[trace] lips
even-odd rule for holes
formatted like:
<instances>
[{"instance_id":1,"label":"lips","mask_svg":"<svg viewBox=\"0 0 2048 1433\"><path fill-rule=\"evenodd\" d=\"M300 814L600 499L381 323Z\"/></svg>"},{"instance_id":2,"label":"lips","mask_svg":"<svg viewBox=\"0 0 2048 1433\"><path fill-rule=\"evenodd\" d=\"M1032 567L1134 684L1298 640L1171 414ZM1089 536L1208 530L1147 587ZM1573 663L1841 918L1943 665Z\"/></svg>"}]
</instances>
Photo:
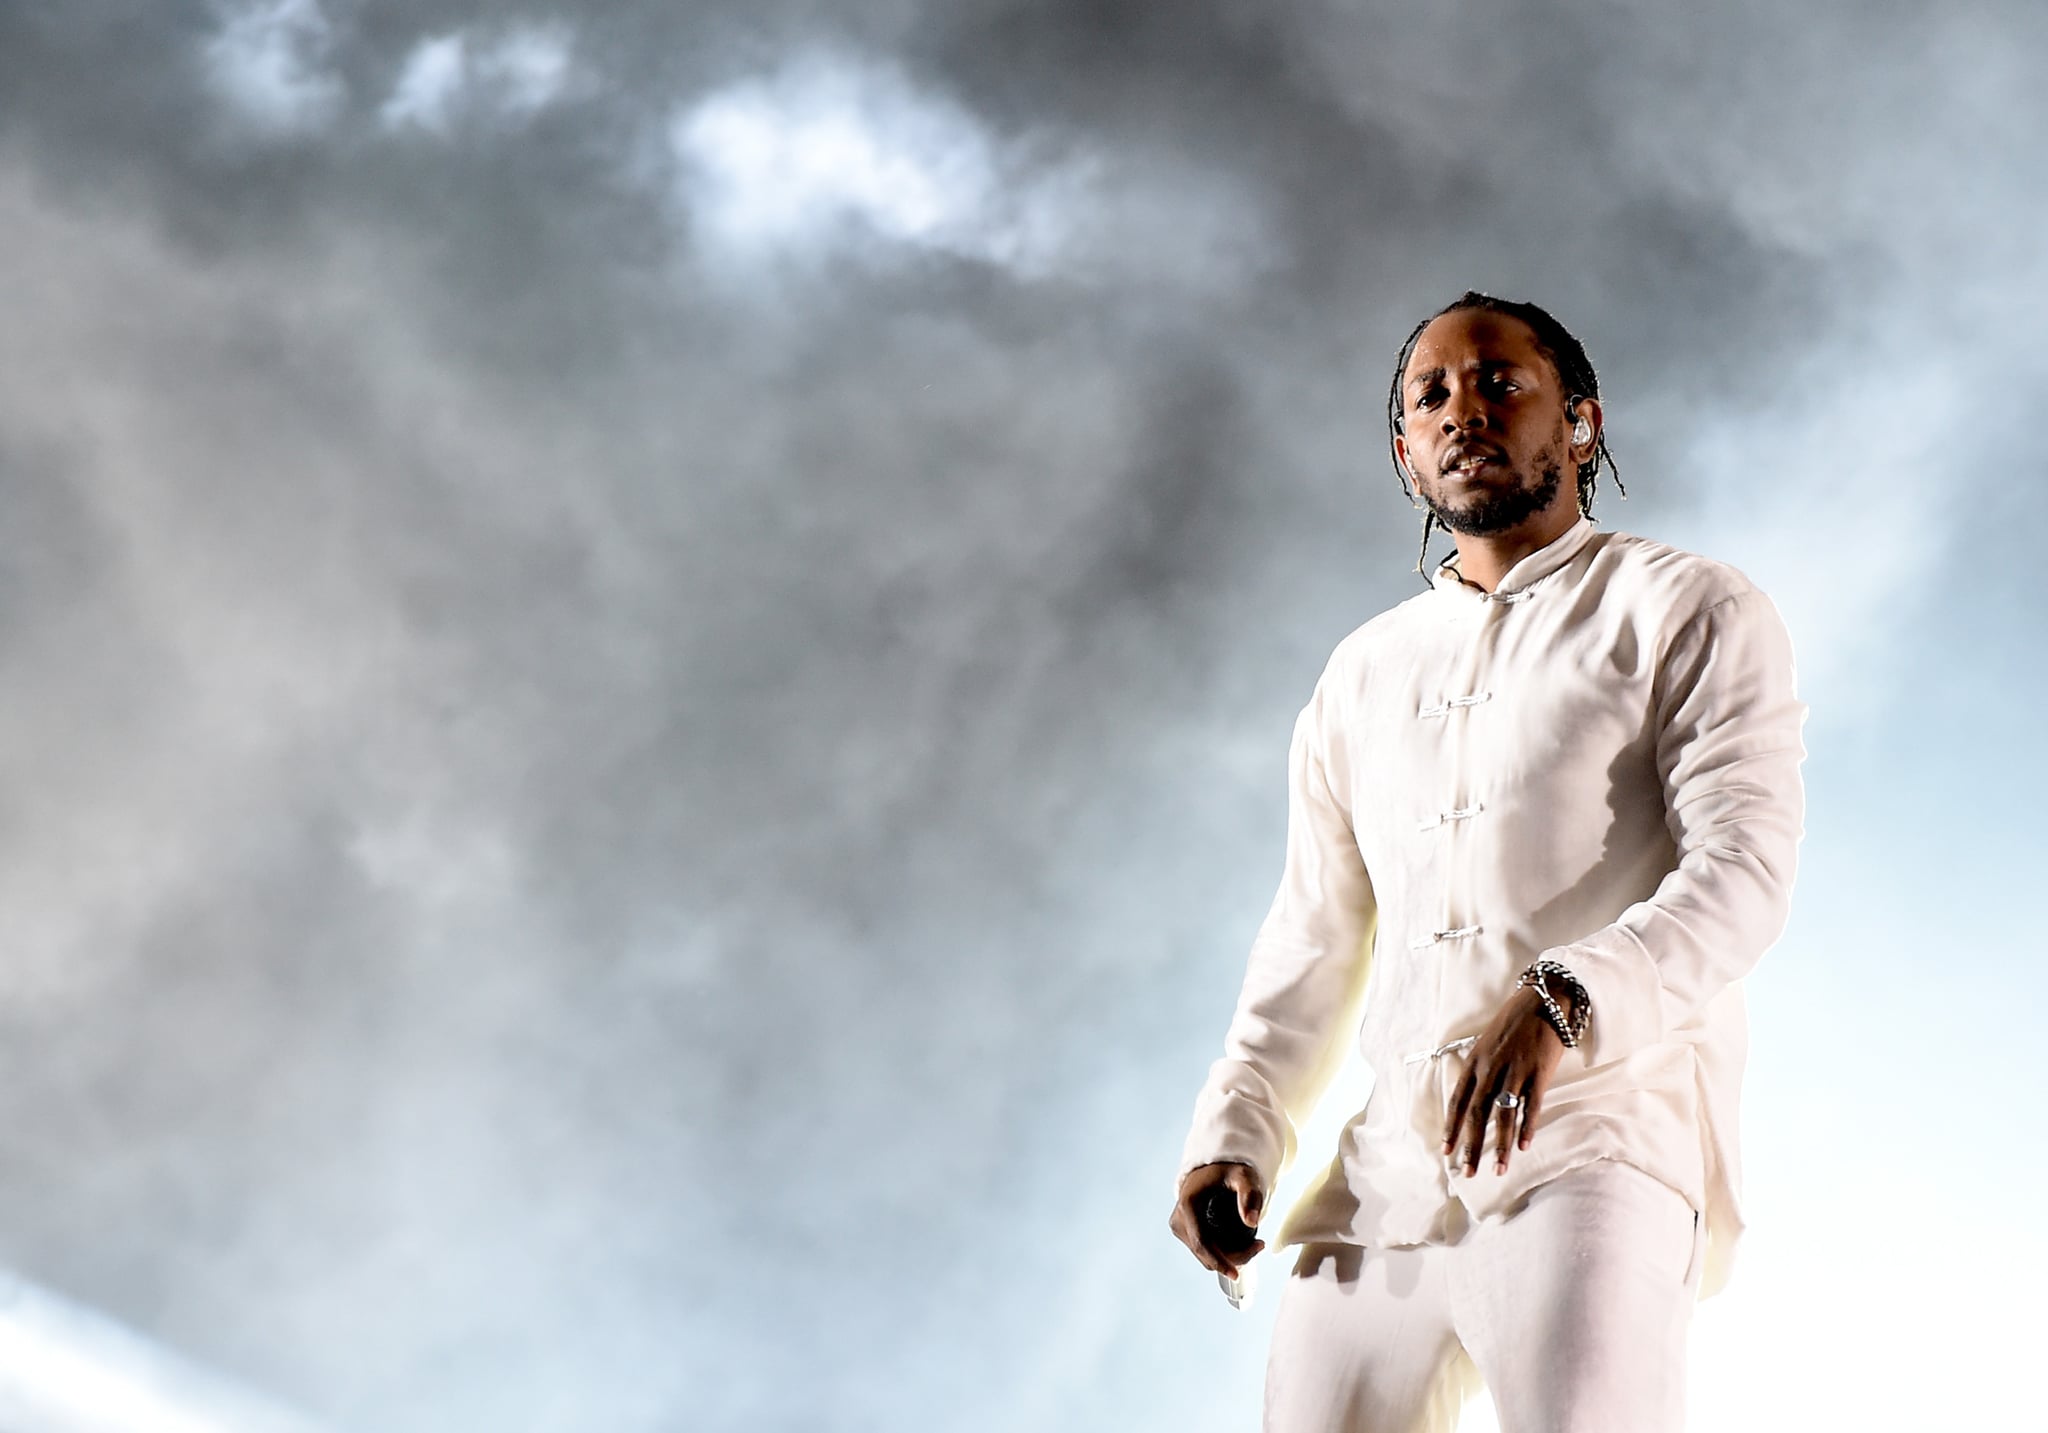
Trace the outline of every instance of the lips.
<instances>
[{"instance_id":1,"label":"lips","mask_svg":"<svg viewBox=\"0 0 2048 1433\"><path fill-rule=\"evenodd\" d=\"M1484 444L1463 444L1446 451L1440 465L1440 471L1447 474L1463 471L1474 471L1484 464L1501 462L1505 458L1496 450Z\"/></svg>"}]
</instances>

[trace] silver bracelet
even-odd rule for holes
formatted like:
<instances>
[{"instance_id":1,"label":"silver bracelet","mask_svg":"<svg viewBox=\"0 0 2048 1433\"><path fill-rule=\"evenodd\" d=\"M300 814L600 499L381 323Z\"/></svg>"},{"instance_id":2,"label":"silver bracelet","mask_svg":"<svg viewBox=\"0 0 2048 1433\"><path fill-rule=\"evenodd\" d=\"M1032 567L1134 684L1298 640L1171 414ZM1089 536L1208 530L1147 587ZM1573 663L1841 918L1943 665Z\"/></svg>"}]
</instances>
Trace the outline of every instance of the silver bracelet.
<instances>
[{"instance_id":1,"label":"silver bracelet","mask_svg":"<svg viewBox=\"0 0 2048 1433\"><path fill-rule=\"evenodd\" d=\"M1517 981L1517 988L1525 986L1534 989L1542 1001L1545 1015L1566 1047L1573 1048L1580 1044L1590 1016L1590 1003L1583 988L1567 967L1555 960L1535 961L1523 971ZM1547 983L1555 977L1570 993L1573 1004L1573 1015L1568 1019Z\"/></svg>"}]
</instances>

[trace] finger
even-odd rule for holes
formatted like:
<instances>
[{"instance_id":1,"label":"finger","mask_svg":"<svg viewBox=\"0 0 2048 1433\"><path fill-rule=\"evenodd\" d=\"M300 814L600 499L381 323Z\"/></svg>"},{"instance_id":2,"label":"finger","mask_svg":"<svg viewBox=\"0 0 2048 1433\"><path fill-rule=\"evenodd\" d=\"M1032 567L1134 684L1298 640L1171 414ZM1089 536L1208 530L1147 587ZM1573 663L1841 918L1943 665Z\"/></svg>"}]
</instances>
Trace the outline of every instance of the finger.
<instances>
[{"instance_id":1,"label":"finger","mask_svg":"<svg viewBox=\"0 0 2048 1433\"><path fill-rule=\"evenodd\" d=\"M1520 1147L1525 1149L1529 1148L1533 1127L1542 1104L1545 1088L1545 1084L1540 1071L1532 1076L1526 1093L1521 1122Z\"/></svg>"},{"instance_id":2,"label":"finger","mask_svg":"<svg viewBox=\"0 0 2048 1433\"><path fill-rule=\"evenodd\" d=\"M1512 1146L1517 1133L1522 1110L1519 1105L1515 1107L1496 1106L1497 1118L1497 1136L1495 1156L1495 1171L1498 1175L1506 1171ZM1514 1084L1510 1083L1507 1087L1521 1093Z\"/></svg>"},{"instance_id":3,"label":"finger","mask_svg":"<svg viewBox=\"0 0 2048 1433\"><path fill-rule=\"evenodd\" d=\"M1249 1255L1243 1250L1227 1253L1208 1246L1205 1250L1214 1261L1213 1266L1217 1271L1232 1279L1239 1277L1243 1261Z\"/></svg>"},{"instance_id":4,"label":"finger","mask_svg":"<svg viewBox=\"0 0 2048 1433\"><path fill-rule=\"evenodd\" d=\"M1475 1082L1475 1103L1467 1117L1466 1147L1462 1161L1466 1176L1471 1177L1476 1174L1482 1154L1489 1119L1493 1112L1492 1101L1497 1090L1498 1080L1495 1072L1489 1071Z\"/></svg>"},{"instance_id":5,"label":"finger","mask_svg":"<svg viewBox=\"0 0 2048 1433\"><path fill-rule=\"evenodd\" d=\"M1246 1186L1257 1194L1257 1178L1247 1169L1233 1166L1218 1178L1211 1180L1190 1192L1176 1211L1176 1232L1204 1266L1227 1277L1236 1278L1244 1260L1256 1249L1225 1250L1210 1241L1211 1233L1206 1223L1196 1212L1196 1202L1208 1191L1220 1186L1231 1191L1240 1211ZM1254 1240L1254 1247L1264 1247Z\"/></svg>"},{"instance_id":6,"label":"finger","mask_svg":"<svg viewBox=\"0 0 2048 1433\"><path fill-rule=\"evenodd\" d=\"M1469 1066L1456 1086L1449 1118L1443 1139L1442 1152L1447 1155L1455 1148L1460 1130L1470 1098L1473 1086L1473 1070Z\"/></svg>"},{"instance_id":7,"label":"finger","mask_svg":"<svg viewBox=\"0 0 2048 1433\"><path fill-rule=\"evenodd\" d=\"M1226 1177L1226 1181L1236 1195L1239 1218L1249 1227L1256 1228L1263 1211L1263 1196L1256 1174L1245 1166L1235 1166Z\"/></svg>"},{"instance_id":8,"label":"finger","mask_svg":"<svg viewBox=\"0 0 2048 1433\"><path fill-rule=\"evenodd\" d=\"M1191 1234L1199 1230L1198 1206L1204 1194L1219 1183L1227 1183L1232 1166L1218 1163L1196 1167L1184 1177L1179 1188L1176 1214L1186 1231Z\"/></svg>"},{"instance_id":9,"label":"finger","mask_svg":"<svg viewBox=\"0 0 2048 1433\"><path fill-rule=\"evenodd\" d=\"M1169 1226L1176 1238L1183 1243L1203 1266L1213 1271L1219 1268L1216 1256L1206 1247L1201 1236L1199 1221L1194 1213L1193 1202L1198 1190L1184 1195L1171 1216Z\"/></svg>"},{"instance_id":10,"label":"finger","mask_svg":"<svg viewBox=\"0 0 2048 1433\"><path fill-rule=\"evenodd\" d=\"M1240 1277L1246 1264L1266 1247L1264 1241L1255 1240L1252 1245L1232 1255L1222 1257L1222 1262L1229 1276L1234 1279Z\"/></svg>"},{"instance_id":11,"label":"finger","mask_svg":"<svg viewBox=\"0 0 2048 1433\"><path fill-rule=\"evenodd\" d=\"M1256 1174L1247 1167L1240 1166L1232 1169L1225 1181L1237 1196L1236 1213L1246 1228L1255 1229L1262 1210L1262 1191ZM1247 1246L1226 1251L1216 1251L1230 1278L1238 1277L1244 1265L1266 1245L1254 1236Z\"/></svg>"}]
</instances>

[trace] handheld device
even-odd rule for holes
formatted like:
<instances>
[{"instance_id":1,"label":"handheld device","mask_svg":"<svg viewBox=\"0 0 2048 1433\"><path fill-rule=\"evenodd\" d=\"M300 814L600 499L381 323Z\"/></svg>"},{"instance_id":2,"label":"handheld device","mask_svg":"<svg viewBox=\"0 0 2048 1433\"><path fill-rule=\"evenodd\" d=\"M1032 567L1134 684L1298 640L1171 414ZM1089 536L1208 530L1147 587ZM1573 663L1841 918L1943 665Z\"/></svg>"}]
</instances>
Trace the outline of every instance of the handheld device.
<instances>
[{"instance_id":1,"label":"handheld device","mask_svg":"<svg viewBox=\"0 0 2048 1433\"><path fill-rule=\"evenodd\" d=\"M1193 1205L1198 1230L1205 1244L1214 1252L1234 1257L1249 1249L1256 1239L1256 1231L1244 1222L1239 1213L1235 1191L1220 1182L1201 1191L1195 1197ZM1241 1310L1251 1301L1255 1270L1251 1265L1243 1265L1236 1279L1218 1272L1218 1282L1233 1308Z\"/></svg>"},{"instance_id":2,"label":"handheld device","mask_svg":"<svg viewBox=\"0 0 2048 1433\"><path fill-rule=\"evenodd\" d=\"M1255 1230L1240 1217L1235 1190L1219 1182L1201 1191L1195 1196L1194 1210L1199 1230L1205 1243L1215 1252L1228 1256L1245 1252L1256 1240Z\"/></svg>"}]
</instances>

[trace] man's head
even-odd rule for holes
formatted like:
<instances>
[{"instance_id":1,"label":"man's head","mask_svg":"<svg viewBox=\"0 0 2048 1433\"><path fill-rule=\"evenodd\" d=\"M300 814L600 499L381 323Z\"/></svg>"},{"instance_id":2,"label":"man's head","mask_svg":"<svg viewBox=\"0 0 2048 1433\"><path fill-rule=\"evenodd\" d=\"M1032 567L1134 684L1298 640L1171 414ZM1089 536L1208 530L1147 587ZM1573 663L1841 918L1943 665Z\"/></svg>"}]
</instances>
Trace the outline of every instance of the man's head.
<instances>
[{"instance_id":1,"label":"man's head","mask_svg":"<svg viewBox=\"0 0 2048 1433\"><path fill-rule=\"evenodd\" d=\"M1542 308L1469 292L1418 326L1401 350L1389 396L1390 447L1401 485L1425 505L1424 547L1433 522L1459 533L1486 535L1553 526L1574 510L1588 516L1600 461L1613 465L1604 442L1597 378L1580 342ZM1568 487L1562 479L1568 468L1575 479Z\"/></svg>"}]
</instances>

